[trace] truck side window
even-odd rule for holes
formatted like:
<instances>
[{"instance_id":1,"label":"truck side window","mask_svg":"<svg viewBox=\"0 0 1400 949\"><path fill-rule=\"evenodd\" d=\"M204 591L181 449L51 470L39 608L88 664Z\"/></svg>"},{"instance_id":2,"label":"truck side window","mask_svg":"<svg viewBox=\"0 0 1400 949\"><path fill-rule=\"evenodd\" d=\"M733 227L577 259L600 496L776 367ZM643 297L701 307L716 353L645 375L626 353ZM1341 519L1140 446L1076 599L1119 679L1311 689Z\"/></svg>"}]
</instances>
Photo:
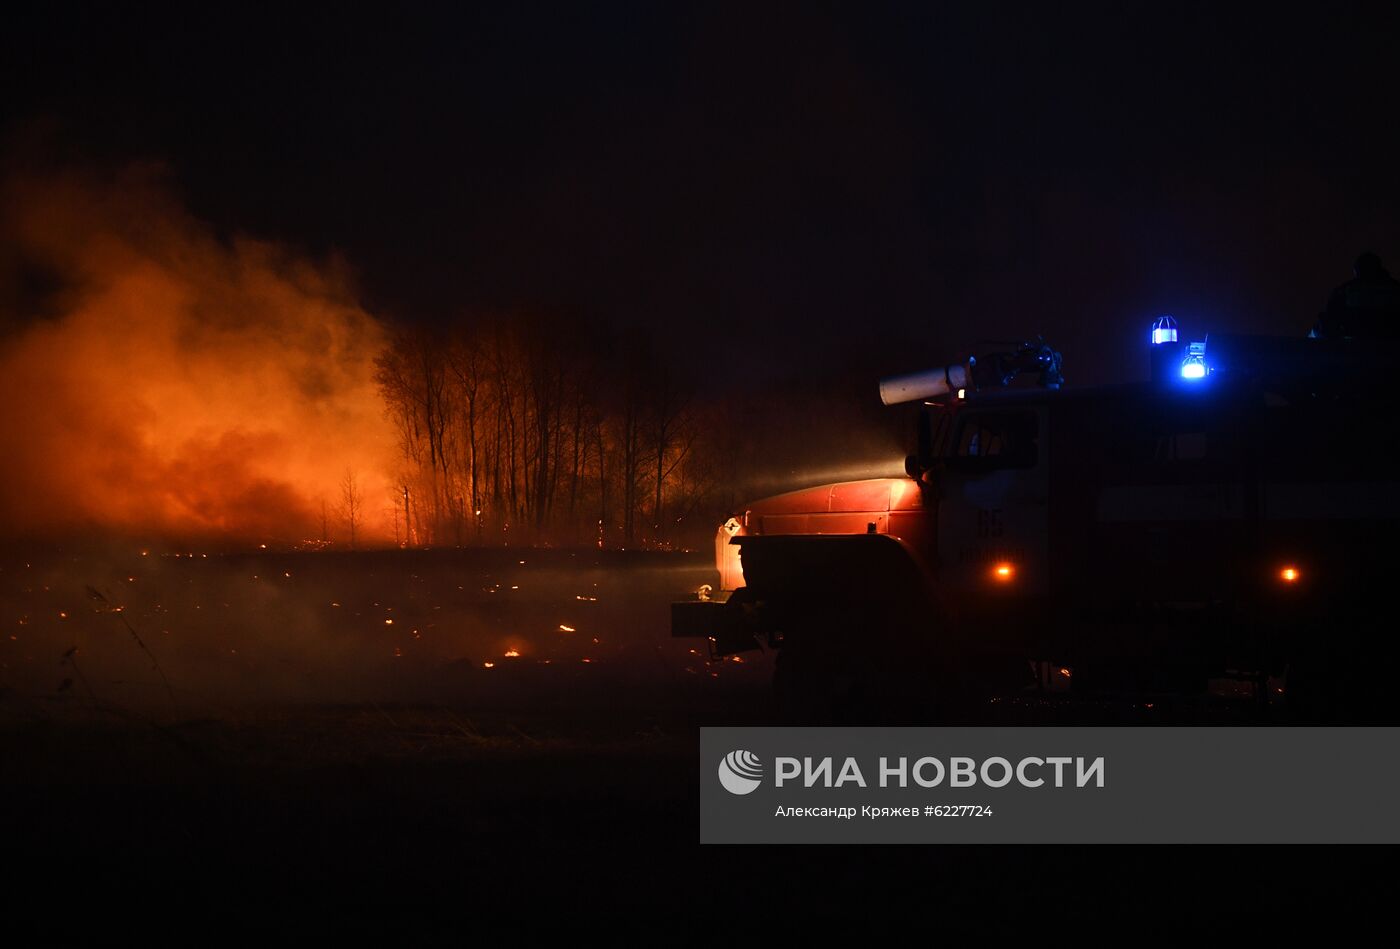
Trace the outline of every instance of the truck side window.
<instances>
[{"instance_id":1,"label":"truck side window","mask_svg":"<svg viewBox=\"0 0 1400 949\"><path fill-rule=\"evenodd\" d=\"M993 456L999 455L1003 446L1001 436L996 430L987 428L979 424L973 423L964 426L961 434L957 454L964 457Z\"/></svg>"},{"instance_id":2,"label":"truck side window","mask_svg":"<svg viewBox=\"0 0 1400 949\"><path fill-rule=\"evenodd\" d=\"M968 413L961 418L951 457L970 460L982 459L980 466L996 468L1034 466L1037 456L1037 417L1032 413Z\"/></svg>"}]
</instances>

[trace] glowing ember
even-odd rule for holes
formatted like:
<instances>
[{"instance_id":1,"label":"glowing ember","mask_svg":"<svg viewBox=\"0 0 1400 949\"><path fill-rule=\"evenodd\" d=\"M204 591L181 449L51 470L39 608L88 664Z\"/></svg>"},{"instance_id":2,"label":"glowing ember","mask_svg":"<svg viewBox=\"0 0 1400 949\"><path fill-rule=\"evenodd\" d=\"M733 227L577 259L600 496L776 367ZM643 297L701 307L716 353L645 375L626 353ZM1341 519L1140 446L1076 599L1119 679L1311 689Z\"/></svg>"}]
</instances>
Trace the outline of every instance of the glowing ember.
<instances>
[{"instance_id":1,"label":"glowing ember","mask_svg":"<svg viewBox=\"0 0 1400 949\"><path fill-rule=\"evenodd\" d=\"M564 624L560 624L558 628L562 631L570 633L577 631L574 627Z\"/></svg>"},{"instance_id":2,"label":"glowing ember","mask_svg":"<svg viewBox=\"0 0 1400 949\"><path fill-rule=\"evenodd\" d=\"M520 652L515 649L510 649L505 652L504 655L505 658L517 658L520 656Z\"/></svg>"},{"instance_id":3,"label":"glowing ember","mask_svg":"<svg viewBox=\"0 0 1400 949\"><path fill-rule=\"evenodd\" d=\"M485 669L491 669L495 667L495 662L487 661L482 664Z\"/></svg>"}]
</instances>

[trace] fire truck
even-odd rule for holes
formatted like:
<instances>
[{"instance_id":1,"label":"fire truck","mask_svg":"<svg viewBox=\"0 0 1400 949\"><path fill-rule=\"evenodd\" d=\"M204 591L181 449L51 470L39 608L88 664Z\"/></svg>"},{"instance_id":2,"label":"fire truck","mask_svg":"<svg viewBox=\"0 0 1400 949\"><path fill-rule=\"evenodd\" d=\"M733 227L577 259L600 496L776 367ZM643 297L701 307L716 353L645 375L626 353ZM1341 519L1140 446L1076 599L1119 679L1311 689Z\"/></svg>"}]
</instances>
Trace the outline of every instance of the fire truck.
<instances>
[{"instance_id":1,"label":"fire truck","mask_svg":"<svg viewBox=\"0 0 1400 949\"><path fill-rule=\"evenodd\" d=\"M798 720L842 719L842 710L949 711L998 702L1101 702L1137 708L1243 706L1293 720L1388 718L1385 689L1400 637L1392 617L1400 582L1400 495L1394 466L1400 421L1388 347L1365 340L1213 335L1198 343L1179 340L1176 322L1165 316L1151 328L1151 379L1133 384L1076 388L1064 384L1060 354L1039 339L940 368L881 382L883 402L918 406L905 477L821 485L755 501L726 520L715 537L717 582L691 600L672 604L672 635L703 637L716 661L752 649L775 650L775 684L781 707Z\"/></svg>"}]
</instances>

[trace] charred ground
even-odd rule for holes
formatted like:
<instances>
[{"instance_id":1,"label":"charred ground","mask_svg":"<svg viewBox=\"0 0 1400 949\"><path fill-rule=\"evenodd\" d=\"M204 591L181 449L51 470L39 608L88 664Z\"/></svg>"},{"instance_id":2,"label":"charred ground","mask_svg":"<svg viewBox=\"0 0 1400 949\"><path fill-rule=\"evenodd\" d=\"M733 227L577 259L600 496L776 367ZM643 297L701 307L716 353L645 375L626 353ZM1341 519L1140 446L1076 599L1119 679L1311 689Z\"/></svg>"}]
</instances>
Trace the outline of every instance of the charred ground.
<instances>
[{"instance_id":1,"label":"charred ground","mask_svg":"<svg viewBox=\"0 0 1400 949\"><path fill-rule=\"evenodd\" d=\"M0 747L3 827L11 859L22 871L12 910L27 921L67 931L170 926L190 918L223 932L293 917L324 927L392 916L409 932L447 922L472 930L614 919L655 936L761 922L780 925L837 917L880 929L912 915L947 929L1088 933L1108 916L1158 920L1165 892L1229 919L1244 904L1296 911L1368 905L1381 883L1366 852L1339 861L1346 871L1319 881L1307 851L1184 851L1138 848L699 848L697 730L702 725L763 723L774 719L765 661L711 665L665 634L669 599L707 579L704 556L586 551L255 552L236 555L111 549L8 554L0 588L6 628ZM1000 908L994 919L979 912L989 900Z\"/></svg>"}]
</instances>

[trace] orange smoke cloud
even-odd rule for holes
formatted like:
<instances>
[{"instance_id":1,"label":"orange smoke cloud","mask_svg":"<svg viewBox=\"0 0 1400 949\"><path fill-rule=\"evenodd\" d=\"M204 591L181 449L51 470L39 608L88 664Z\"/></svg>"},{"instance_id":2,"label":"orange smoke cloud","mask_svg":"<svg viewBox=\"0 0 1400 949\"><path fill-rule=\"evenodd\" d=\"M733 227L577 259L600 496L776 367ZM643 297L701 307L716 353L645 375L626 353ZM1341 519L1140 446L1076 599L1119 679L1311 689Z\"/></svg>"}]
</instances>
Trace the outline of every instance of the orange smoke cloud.
<instances>
[{"instance_id":1,"label":"orange smoke cloud","mask_svg":"<svg viewBox=\"0 0 1400 949\"><path fill-rule=\"evenodd\" d=\"M342 487L347 471L355 472L362 497L361 537L391 536L389 466L394 442L373 382L373 359L382 342L381 326L356 303L343 273L333 265L315 266L270 243L244 239L222 242L146 178L130 173L120 181L101 183L73 176L15 177L0 186L0 247L6 256L5 280L18 284L21 270L40 271L51 285L33 313L20 312L23 295L6 287L0 355L0 440L6 448L0 471L0 532L29 535L103 529L180 537L213 536L291 540L320 537L324 503L333 536L345 540Z\"/></svg>"}]
</instances>

